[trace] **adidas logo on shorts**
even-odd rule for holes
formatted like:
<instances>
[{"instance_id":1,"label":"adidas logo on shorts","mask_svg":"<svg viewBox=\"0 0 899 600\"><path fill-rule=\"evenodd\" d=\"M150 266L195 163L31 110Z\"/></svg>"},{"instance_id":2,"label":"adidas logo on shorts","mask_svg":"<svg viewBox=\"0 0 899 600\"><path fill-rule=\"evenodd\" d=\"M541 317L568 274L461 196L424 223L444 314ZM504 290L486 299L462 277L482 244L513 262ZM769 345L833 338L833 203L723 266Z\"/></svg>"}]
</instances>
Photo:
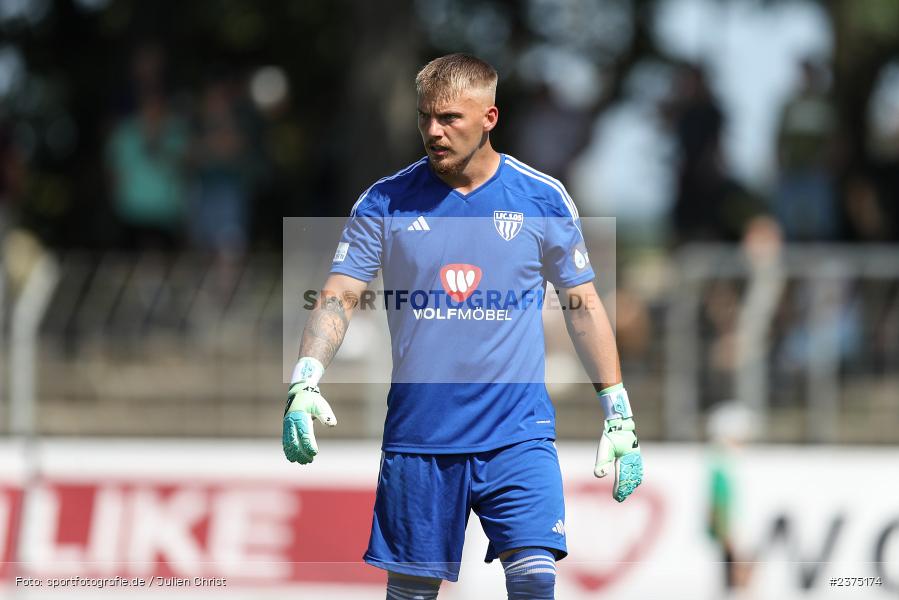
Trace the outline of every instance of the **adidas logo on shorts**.
<instances>
[{"instance_id":1,"label":"adidas logo on shorts","mask_svg":"<svg viewBox=\"0 0 899 600\"><path fill-rule=\"evenodd\" d=\"M564 528L564 524L561 520L557 520L557 521L554 526L553 525L552 531L560 535L564 536L565 534Z\"/></svg>"}]
</instances>

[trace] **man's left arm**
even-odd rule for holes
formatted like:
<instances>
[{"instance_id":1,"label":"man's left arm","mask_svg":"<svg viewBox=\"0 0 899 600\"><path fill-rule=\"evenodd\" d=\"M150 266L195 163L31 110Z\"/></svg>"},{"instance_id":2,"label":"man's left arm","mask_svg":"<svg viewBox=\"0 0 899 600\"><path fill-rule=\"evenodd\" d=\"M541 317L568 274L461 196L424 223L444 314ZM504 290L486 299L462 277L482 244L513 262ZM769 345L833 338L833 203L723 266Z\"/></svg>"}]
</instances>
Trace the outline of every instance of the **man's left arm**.
<instances>
[{"instance_id":1,"label":"man's left arm","mask_svg":"<svg viewBox=\"0 0 899 600\"><path fill-rule=\"evenodd\" d=\"M598 447L594 474L601 478L614 471L615 477L613 496L619 503L626 499L642 481L643 463L633 417L627 394L622 382L619 359L614 336L608 317L592 281L562 290L562 298L567 329L579 357L596 391L605 414L605 421L602 436Z\"/></svg>"}]
</instances>

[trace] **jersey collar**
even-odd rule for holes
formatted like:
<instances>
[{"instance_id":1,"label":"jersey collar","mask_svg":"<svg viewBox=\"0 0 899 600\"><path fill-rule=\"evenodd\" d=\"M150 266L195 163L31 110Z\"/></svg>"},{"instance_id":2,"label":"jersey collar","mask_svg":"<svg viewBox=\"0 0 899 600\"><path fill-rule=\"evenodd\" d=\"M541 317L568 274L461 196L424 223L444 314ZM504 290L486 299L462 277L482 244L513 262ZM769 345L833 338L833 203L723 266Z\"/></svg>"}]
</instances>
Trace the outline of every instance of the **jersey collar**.
<instances>
[{"instance_id":1,"label":"jersey collar","mask_svg":"<svg viewBox=\"0 0 899 600\"><path fill-rule=\"evenodd\" d=\"M498 166L493 175L483 183L468 193L464 194L452 188L436 175L431 167L429 159L428 164L428 171L431 177L441 186L446 189L449 193L458 197L463 200L469 201L472 197L491 185L495 181L499 178L504 168L506 156L499 152L500 160Z\"/></svg>"}]
</instances>

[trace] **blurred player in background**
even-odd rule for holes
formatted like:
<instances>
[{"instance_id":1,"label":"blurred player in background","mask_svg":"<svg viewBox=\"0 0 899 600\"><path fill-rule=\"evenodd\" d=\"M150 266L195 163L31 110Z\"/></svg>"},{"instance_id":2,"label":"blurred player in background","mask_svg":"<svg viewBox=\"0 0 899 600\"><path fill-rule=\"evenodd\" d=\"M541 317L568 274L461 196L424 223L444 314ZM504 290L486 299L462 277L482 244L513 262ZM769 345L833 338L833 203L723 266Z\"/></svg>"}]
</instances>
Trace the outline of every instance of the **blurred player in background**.
<instances>
[{"instance_id":1,"label":"blurred player in background","mask_svg":"<svg viewBox=\"0 0 899 600\"><path fill-rule=\"evenodd\" d=\"M710 445L709 468L709 501L708 528L709 534L720 550L725 592L730 593L747 587L752 573L752 563L740 550L734 539L734 523L736 500L738 493L736 470L735 464L743 446L751 441L757 434L758 425L752 412L737 401L730 401L719 404L711 411L707 426Z\"/></svg>"},{"instance_id":2,"label":"blurred player in background","mask_svg":"<svg viewBox=\"0 0 899 600\"><path fill-rule=\"evenodd\" d=\"M366 562L388 571L387 599L423 600L436 598L441 580L457 581L467 519L474 509L490 541L485 560L501 558L509 599L554 598L555 561L566 556L562 480L555 445L554 410L544 384L544 348L540 302L548 280L561 292L569 334L599 396L606 417L594 471L597 478L615 473L613 496L621 502L641 483L643 468L632 412L622 382L614 335L593 283L594 276L574 203L560 182L492 148L489 135L499 119L494 100L498 74L488 63L469 55L453 54L433 60L417 74L418 124L427 156L373 185L357 200L344 230L319 302L306 323L285 409L283 447L288 460L306 465L318 452L311 421L313 417L333 427L337 420L316 386L336 353L368 283L382 270L393 354L393 369L373 524ZM513 300L502 306L477 304L482 289Z\"/></svg>"}]
</instances>

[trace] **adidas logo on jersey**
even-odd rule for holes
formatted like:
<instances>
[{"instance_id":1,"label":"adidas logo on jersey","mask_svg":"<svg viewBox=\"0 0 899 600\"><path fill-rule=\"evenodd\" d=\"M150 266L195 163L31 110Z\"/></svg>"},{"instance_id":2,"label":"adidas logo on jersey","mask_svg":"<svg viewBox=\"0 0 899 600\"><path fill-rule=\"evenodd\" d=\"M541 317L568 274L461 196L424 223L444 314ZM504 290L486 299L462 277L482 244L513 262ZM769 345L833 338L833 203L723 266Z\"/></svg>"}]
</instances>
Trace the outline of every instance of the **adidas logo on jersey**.
<instances>
[{"instance_id":1,"label":"adidas logo on jersey","mask_svg":"<svg viewBox=\"0 0 899 600\"><path fill-rule=\"evenodd\" d=\"M566 535L565 534L564 528L565 530L564 524L561 520L557 520L557 521L554 526L553 525L552 531L562 536Z\"/></svg>"},{"instance_id":2,"label":"adidas logo on jersey","mask_svg":"<svg viewBox=\"0 0 899 600\"><path fill-rule=\"evenodd\" d=\"M419 216L412 224L407 227L407 231L430 231L430 228L427 222L423 216Z\"/></svg>"}]
</instances>

